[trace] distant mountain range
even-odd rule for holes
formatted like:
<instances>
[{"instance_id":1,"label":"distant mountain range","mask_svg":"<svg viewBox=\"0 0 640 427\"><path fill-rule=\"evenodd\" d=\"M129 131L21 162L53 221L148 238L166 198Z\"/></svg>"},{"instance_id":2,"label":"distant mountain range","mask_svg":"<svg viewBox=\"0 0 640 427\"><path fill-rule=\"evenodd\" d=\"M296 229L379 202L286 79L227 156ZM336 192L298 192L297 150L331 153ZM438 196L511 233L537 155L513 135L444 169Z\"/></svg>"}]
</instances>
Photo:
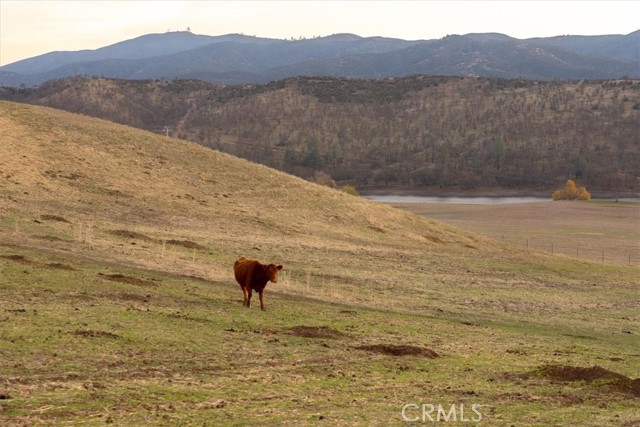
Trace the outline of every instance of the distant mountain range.
<instances>
[{"instance_id":1,"label":"distant mountain range","mask_svg":"<svg viewBox=\"0 0 640 427\"><path fill-rule=\"evenodd\" d=\"M640 78L640 30L627 35L563 36L546 38L516 39L502 34L490 33L447 36L441 39L412 41L379 37L362 37L351 34L340 34L313 39L289 40L270 39L234 34L219 36L198 35L188 32L172 32L146 35L94 50L48 53L0 67L0 86L34 86L51 79L80 75L127 79L198 79L214 83L231 84L262 83L294 76L325 76L355 78L374 78L399 77L419 74L513 78L536 80L613 79L623 77Z\"/></svg>"}]
</instances>

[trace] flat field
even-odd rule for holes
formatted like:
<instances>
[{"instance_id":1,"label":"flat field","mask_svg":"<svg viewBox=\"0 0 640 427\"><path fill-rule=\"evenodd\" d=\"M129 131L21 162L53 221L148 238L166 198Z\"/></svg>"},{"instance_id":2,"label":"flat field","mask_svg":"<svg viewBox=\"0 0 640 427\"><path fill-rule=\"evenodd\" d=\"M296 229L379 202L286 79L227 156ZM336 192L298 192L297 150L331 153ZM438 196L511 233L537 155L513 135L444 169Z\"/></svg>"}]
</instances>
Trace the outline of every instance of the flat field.
<instances>
[{"instance_id":1,"label":"flat field","mask_svg":"<svg viewBox=\"0 0 640 427\"><path fill-rule=\"evenodd\" d=\"M393 203L395 207L448 224L476 232L495 239L523 247L564 255L570 258L617 264L631 265L640 267L640 203L593 200L588 202L566 201L487 205L420 203Z\"/></svg>"}]
</instances>

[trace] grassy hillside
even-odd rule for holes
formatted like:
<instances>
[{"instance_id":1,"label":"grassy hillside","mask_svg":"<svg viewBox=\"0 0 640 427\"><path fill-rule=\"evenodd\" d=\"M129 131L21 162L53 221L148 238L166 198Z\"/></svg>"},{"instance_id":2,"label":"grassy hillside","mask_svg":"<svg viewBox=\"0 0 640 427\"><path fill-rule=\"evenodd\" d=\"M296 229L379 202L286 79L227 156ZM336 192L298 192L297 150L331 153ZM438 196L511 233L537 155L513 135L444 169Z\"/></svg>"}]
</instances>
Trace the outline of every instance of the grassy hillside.
<instances>
[{"instance_id":1,"label":"grassy hillside","mask_svg":"<svg viewBox=\"0 0 640 427\"><path fill-rule=\"evenodd\" d=\"M74 79L51 82L36 89L0 89L0 97L64 109L183 138L310 179L318 172L327 173L340 183L349 182L360 188L400 187L441 191L465 191L496 188L522 192L551 192L571 177L591 190L610 193L639 190L640 162L637 128L640 117L640 82L634 80L546 82L477 78L415 76L401 79L369 80L322 78L298 78L262 85L218 86L196 81L131 81L98 79Z\"/></svg>"},{"instance_id":2,"label":"grassy hillside","mask_svg":"<svg viewBox=\"0 0 640 427\"><path fill-rule=\"evenodd\" d=\"M401 425L404 404L466 405L466 419L474 416L470 405L480 405L484 425L582 424L595 426L637 422L640 328L638 294L640 287L637 269L586 263L507 246L467 232L327 188L199 146L110 123L45 108L2 102L0 106L0 353L0 416L11 424L136 425ZM266 287L266 312L242 308L242 295L232 276L232 263L240 254L286 265L281 282ZM410 408L406 414L412 418L420 413Z\"/></svg>"}]
</instances>

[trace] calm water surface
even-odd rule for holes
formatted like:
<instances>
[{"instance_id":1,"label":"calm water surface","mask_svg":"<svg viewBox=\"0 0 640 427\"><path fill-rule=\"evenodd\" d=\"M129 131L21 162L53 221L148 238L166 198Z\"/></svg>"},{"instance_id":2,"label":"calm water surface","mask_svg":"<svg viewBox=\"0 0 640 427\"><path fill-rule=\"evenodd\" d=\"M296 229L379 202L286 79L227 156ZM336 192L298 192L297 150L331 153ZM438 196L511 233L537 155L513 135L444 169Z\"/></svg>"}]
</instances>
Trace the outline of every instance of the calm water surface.
<instances>
[{"instance_id":1,"label":"calm water surface","mask_svg":"<svg viewBox=\"0 0 640 427\"><path fill-rule=\"evenodd\" d=\"M386 203L418 203L463 204L490 205L501 204L524 203L531 203L551 201L551 198L537 197L447 197L425 196L380 195L366 195L363 197L377 202ZM630 197L617 198L621 202L640 202L640 198ZM611 199L601 199L604 200L613 200Z\"/></svg>"},{"instance_id":2,"label":"calm water surface","mask_svg":"<svg viewBox=\"0 0 640 427\"><path fill-rule=\"evenodd\" d=\"M550 201L552 198L532 197L444 197L422 196L409 196L387 195L371 195L363 197L371 200L383 203L436 203L459 204L481 204L485 205L500 204L523 203L530 203Z\"/></svg>"}]
</instances>

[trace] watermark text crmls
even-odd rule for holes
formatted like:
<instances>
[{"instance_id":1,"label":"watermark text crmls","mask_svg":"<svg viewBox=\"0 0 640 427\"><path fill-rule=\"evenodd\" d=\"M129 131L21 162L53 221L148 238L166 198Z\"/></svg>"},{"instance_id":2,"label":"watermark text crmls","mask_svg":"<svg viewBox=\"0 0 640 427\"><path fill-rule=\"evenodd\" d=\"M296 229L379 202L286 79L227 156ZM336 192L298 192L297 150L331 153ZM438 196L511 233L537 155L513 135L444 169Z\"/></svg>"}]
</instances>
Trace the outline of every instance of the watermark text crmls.
<instances>
[{"instance_id":1,"label":"watermark text crmls","mask_svg":"<svg viewBox=\"0 0 640 427\"><path fill-rule=\"evenodd\" d=\"M429 422L433 423L440 422L480 422L483 416L480 410L482 405L475 403L470 405L460 404L454 404L448 405L424 403L408 403L403 406L401 411L402 419L407 422L418 422L425 423Z\"/></svg>"}]
</instances>

